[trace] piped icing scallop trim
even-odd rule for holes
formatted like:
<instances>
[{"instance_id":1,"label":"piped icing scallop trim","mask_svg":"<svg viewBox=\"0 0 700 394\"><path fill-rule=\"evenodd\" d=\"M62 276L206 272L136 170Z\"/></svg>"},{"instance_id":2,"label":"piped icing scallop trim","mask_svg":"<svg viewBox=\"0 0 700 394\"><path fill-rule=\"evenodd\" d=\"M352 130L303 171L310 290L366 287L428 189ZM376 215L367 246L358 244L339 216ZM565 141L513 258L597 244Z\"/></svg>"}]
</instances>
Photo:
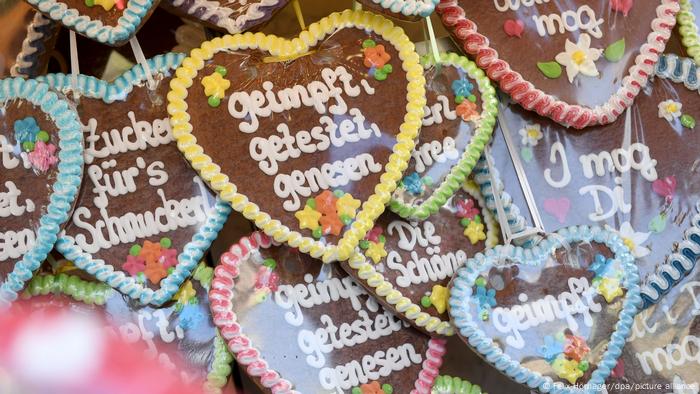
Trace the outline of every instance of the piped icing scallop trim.
<instances>
[{"instance_id":1,"label":"piped icing scallop trim","mask_svg":"<svg viewBox=\"0 0 700 394\"><path fill-rule=\"evenodd\" d=\"M239 265L262 248L269 248L272 244L272 239L264 233L255 231L229 248L227 252L221 256L220 263L215 269L215 274L209 295L210 305L215 323L238 363L245 367L249 375L260 379L261 385L275 394L300 394L289 380L285 379L276 371L270 368L250 339L243 331L233 310L233 304L235 295L233 288L239 272ZM445 340L437 339L430 339L429 344L422 367L411 394L429 394L434 381L438 375L443 356L446 352Z\"/></svg>"},{"instance_id":2,"label":"piped icing scallop trim","mask_svg":"<svg viewBox=\"0 0 700 394\"><path fill-rule=\"evenodd\" d=\"M157 5L156 0L128 0L126 8L122 11L122 15L118 20L116 26L104 25L102 21L93 19L86 15L81 15L76 8L68 8L67 4L58 0L27 0L28 3L36 8L45 15L54 21L59 22L68 28L89 38L104 44L115 46L121 44L130 39L134 35L148 13Z\"/></svg>"},{"instance_id":3,"label":"piped icing scallop trim","mask_svg":"<svg viewBox=\"0 0 700 394\"><path fill-rule=\"evenodd\" d=\"M421 125L425 100L425 80L414 45L400 28L384 17L368 12L347 10L341 13L334 13L311 25L296 38L289 40L260 33L249 33L219 37L202 44L201 48L194 49L183 62L170 84L171 90L168 94L168 110L174 134L180 149L191 164L219 195L235 209L278 242L285 243L327 263L332 261L349 259L358 243L372 227L375 219L383 212L407 165ZM358 28L372 31L380 35L398 50L407 79L407 112L396 138L396 143L374 192L363 204L356 218L337 245L328 245L290 229L261 210L259 206L238 192L237 188L203 150L192 133L192 128L187 111L187 90L192 84L193 79L215 53L241 48L266 50L273 56L285 57L307 52L310 47L342 28Z\"/></svg>"},{"instance_id":4,"label":"piped icing scallop trim","mask_svg":"<svg viewBox=\"0 0 700 394\"><path fill-rule=\"evenodd\" d=\"M393 199L390 204L390 209L401 217L420 220L424 220L441 208L445 203L463 184L474 168L485 147L490 140L495 126L498 109L498 102L495 91L489 80L481 69L474 63L465 57L452 53L441 53L440 58L442 64L453 66L466 72L468 77L476 81L478 89L481 95L482 107L478 126L459 160L452 168L441 184L432 193L425 201L418 205L408 205L401 200ZM421 58L421 63L425 69L435 66L436 62L434 56L426 55Z\"/></svg>"},{"instance_id":5,"label":"piped icing scallop trim","mask_svg":"<svg viewBox=\"0 0 700 394\"><path fill-rule=\"evenodd\" d=\"M405 296L390 283L361 252L356 252L348 261L349 266L357 272L358 277L373 289L377 295L383 299L414 324L431 333L447 336L454 335L454 328L450 322L431 315L423 310L421 306L415 303ZM488 249L497 245L498 241L499 227L481 195L478 187L467 182L463 184L463 189L476 199L479 206L483 208L482 214L486 228L486 237L485 244Z\"/></svg>"},{"instance_id":6,"label":"piped icing scallop trim","mask_svg":"<svg viewBox=\"0 0 700 394\"><path fill-rule=\"evenodd\" d=\"M41 13L36 12L31 22L26 28L27 32L22 44L21 51L17 54L15 62L9 73L14 77L26 77L31 78L36 76L45 71L37 68L44 65L38 64L39 58L49 50L46 46L46 42L58 33L59 25L53 21L45 17Z\"/></svg>"},{"instance_id":7,"label":"piped icing scallop trim","mask_svg":"<svg viewBox=\"0 0 700 394\"><path fill-rule=\"evenodd\" d=\"M36 231L35 245L15 264L12 272L0 284L0 307L15 300L27 281L33 277L33 271L37 269L53 247L56 242L61 225L67 221L82 179L83 163L83 154L82 133L77 113L68 102L49 90L49 85L33 80L25 80L21 78L0 79L0 103L15 99L25 100L40 108L58 128L59 149L56 179L52 186L46 213L39 220L40 225Z\"/></svg>"},{"instance_id":8,"label":"piped icing scallop trim","mask_svg":"<svg viewBox=\"0 0 700 394\"><path fill-rule=\"evenodd\" d=\"M434 394L485 394L479 385L473 384L466 379L462 379L458 377L454 377L447 375L439 375L435 380L431 393Z\"/></svg>"},{"instance_id":9,"label":"piped icing scallop trim","mask_svg":"<svg viewBox=\"0 0 700 394\"><path fill-rule=\"evenodd\" d=\"M161 305L171 299L181 285L190 275L217 236L229 215L231 210L229 205L218 198L211 214L179 255L175 270L160 282L160 288L155 291L137 282L136 278L127 276L124 272L115 269L103 260L93 258L78 247L73 237L65 236L61 237L56 244L56 249L68 259L74 262L75 266L89 273L99 280L144 304ZM125 99L134 87L145 83L147 78L142 66L137 65L119 77L111 84L90 76L78 75L77 86L81 95L110 103ZM149 67L154 75L169 73L179 65L185 55L169 53L148 60ZM50 74L38 78L59 91L72 91L71 75L63 74Z\"/></svg>"},{"instance_id":10,"label":"piped icing scallop trim","mask_svg":"<svg viewBox=\"0 0 700 394\"><path fill-rule=\"evenodd\" d=\"M231 8L225 7L221 5L221 1L203 0L165 0L168 4L184 11L190 15L195 15L202 14L197 18L211 23L225 30L230 34L234 34L242 32L254 26L262 23L270 19L272 15L271 10L277 8L284 6L289 0L259 0L259 2L249 5L245 13L234 18L230 17L233 12Z\"/></svg>"},{"instance_id":11,"label":"piped icing scallop trim","mask_svg":"<svg viewBox=\"0 0 700 394\"><path fill-rule=\"evenodd\" d=\"M478 318L470 315L468 298L475 280L483 272L494 266L503 257L519 260L519 265L538 266L545 262L554 251L574 242L596 242L605 244L614 254L616 259L620 259L625 271L623 282L627 290L619 317L601 360L597 364L586 387L601 387L615 366L630 332L632 323L641 303L638 272L633 256L617 234L599 227L575 226L561 229L532 248L526 249L510 245L497 247L478 254L459 269L454 279L449 303L451 315L457 328L470 346L477 351L491 364L517 382L526 385L530 388L554 394L565 394L596 392L592 389L584 390L555 384L551 378L532 371L507 355L475 322Z\"/></svg>"},{"instance_id":12,"label":"piped icing scallop trim","mask_svg":"<svg viewBox=\"0 0 700 394\"><path fill-rule=\"evenodd\" d=\"M654 65L662 52L675 24L675 15L680 10L679 0L662 0L656 11L657 17L651 22L651 30L646 43L641 46L640 53L635 59L635 64L631 66L618 91L612 95L606 103L592 108L566 103L549 94L545 93L523 78L521 74L513 70L508 63L499 58L498 52L491 47L488 38L479 33L477 24L466 16L464 11L459 5L458 0L442 0L436 9L444 24L461 43L466 54L476 57L476 62L494 81L499 83L500 89L507 93L524 108L550 118L565 126L580 129L588 126L611 123L627 108L633 103L634 99L645 85L647 80L654 70Z\"/></svg>"},{"instance_id":13,"label":"piped icing scallop trim","mask_svg":"<svg viewBox=\"0 0 700 394\"><path fill-rule=\"evenodd\" d=\"M375 4L391 12L398 14L402 14L406 16L412 16L429 17L434 11L436 6L440 0L370 0Z\"/></svg>"},{"instance_id":14,"label":"piped icing scallop trim","mask_svg":"<svg viewBox=\"0 0 700 394\"><path fill-rule=\"evenodd\" d=\"M685 47L688 54L696 63L700 63L700 40L699 36L700 32L698 28L695 16L693 12L693 5L691 0L680 0L680 11L677 15L677 22L679 25L679 32L681 36L681 42Z\"/></svg>"}]
</instances>

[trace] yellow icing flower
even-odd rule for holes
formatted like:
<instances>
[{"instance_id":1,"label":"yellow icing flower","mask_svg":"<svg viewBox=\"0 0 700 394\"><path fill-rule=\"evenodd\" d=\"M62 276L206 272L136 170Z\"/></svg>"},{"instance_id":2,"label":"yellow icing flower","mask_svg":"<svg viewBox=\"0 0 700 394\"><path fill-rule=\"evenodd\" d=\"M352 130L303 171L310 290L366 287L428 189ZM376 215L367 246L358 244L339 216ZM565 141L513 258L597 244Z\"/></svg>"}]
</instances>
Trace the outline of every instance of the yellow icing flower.
<instances>
[{"instance_id":1,"label":"yellow icing flower","mask_svg":"<svg viewBox=\"0 0 700 394\"><path fill-rule=\"evenodd\" d=\"M434 285L431 292L430 299L432 306L434 306L439 313L444 313L446 310L450 294L449 293L449 289L444 286L440 285Z\"/></svg>"},{"instance_id":2,"label":"yellow icing flower","mask_svg":"<svg viewBox=\"0 0 700 394\"><path fill-rule=\"evenodd\" d=\"M346 193L336 201L336 207L338 216L349 216L350 218L354 218L356 214L356 210L360 207L361 201L352 197L351 193Z\"/></svg>"},{"instance_id":3,"label":"yellow icing flower","mask_svg":"<svg viewBox=\"0 0 700 394\"><path fill-rule=\"evenodd\" d=\"M98 5L103 7L102 8L106 11L107 11L111 10L114 6L116 2L113 0L94 0L94 5Z\"/></svg>"},{"instance_id":4,"label":"yellow icing flower","mask_svg":"<svg viewBox=\"0 0 700 394\"><path fill-rule=\"evenodd\" d=\"M597 287L599 293L605 298L606 302L611 303L616 298L623 295L623 291L620 285L620 280L615 278L605 277L600 280Z\"/></svg>"},{"instance_id":5,"label":"yellow icing flower","mask_svg":"<svg viewBox=\"0 0 700 394\"><path fill-rule=\"evenodd\" d=\"M226 91L230 86L230 81L226 80L219 72L214 72L207 76L202 79L201 83L204 88L204 92L206 96L210 97L214 97L220 99L224 97Z\"/></svg>"},{"instance_id":6,"label":"yellow icing flower","mask_svg":"<svg viewBox=\"0 0 700 394\"><path fill-rule=\"evenodd\" d=\"M479 223L474 220L472 220L464 230L464 235L469 238L469 240L473 245L482 240L486 240L485 228L483 223Z\"/></svg>"},{"instance_id":7,"label":"yellow icing flower","mask_svg":"<svg viewBox=\"0 0 700 394\"><path fill-rule=\"evenodd\" d=\"M369 248L365 251L365 255L371 259L376 264L380 262L382 258L386 257L387 255L383 242L370 242Z\"/></svg>"},{"instance_id":8,"label":"yellow icing flower","mask_svg":"<svg viewBox=\"0 0 700 394\"><path fill-rule=\"evenodd\" d=\"M571 384L575 384L578 379L583 376L583 372L578 367L578 362L574 360L568 360L562 357L558 357L552 364L552 367L554 371L560 378L565 379L571 383Z\"/></svg>"},{"instance_id":9,"label":"yellow icing flower","mask_svg":"<svg viewBox=\"0 0 700 394\"><path fill-rule=\"evenodd\" d=\"M189 301L196 296L196 292L194 289L191 281L187 280L181 287L174 296L172 300L176 300L180 304L185 305L189 304Z\"/></svg>"},{"instance_id":10,"label":"yellow icing flower","mask_svg":"<svg viewBox=\"0 0 700 394\"><path fill-rule=\"evenodd\" d=\"M295 216L299 221L300 229L307 229L314 230L319 227L319 222L318 222L321 217L321 213L306 205L303 210L295 212Z\"/></svg>"}]
</instances>

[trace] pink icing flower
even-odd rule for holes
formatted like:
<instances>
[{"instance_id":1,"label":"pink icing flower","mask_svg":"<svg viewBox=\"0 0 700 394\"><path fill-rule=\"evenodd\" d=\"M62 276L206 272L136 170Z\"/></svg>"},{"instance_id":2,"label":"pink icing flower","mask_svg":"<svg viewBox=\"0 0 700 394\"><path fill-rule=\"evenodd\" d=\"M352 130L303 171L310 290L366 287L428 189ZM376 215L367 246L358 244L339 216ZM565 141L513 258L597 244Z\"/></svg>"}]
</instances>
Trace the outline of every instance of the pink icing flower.
<instances>
[{"instance_id":1,"label":"pink icing flower","mask_svg":"<svg viewBox=\"0 0 700 394\"><path fill-rule=\"evenodd\" d=\"M58 162L58 158L55 155L56 150L56 146L52 144L47 144L39 139L36 143L33 151L28 154L29 159L33 166L38 170L42 172L46 172L47 171Z\"/></svg>"},{"instance_id":2,"label":"pink icing flower","mask_svg":"<svg viewBox=\"0 0 700 394\"><path fill-rule=\"evenodd\" d=\"M462 200L457 200L457 217L462 218L473 219L479 212L478 208L474 208L474 201L471 199L466 199Z\"/></svg>"},{"instance_id":3,"label":"pink icing flower","mask_svg":"<svg viewBox=\"0 0 700 394\"><path fill-rule=\"evenodd\" d=\"M121 267L132 276L136 276L139 272L143 272L145 269L145 260L138 256L128 255L125 264Z\"/></svg>"},{"instance_id":4,"label":"pink icing flower","mask_svg":"<svg viewBox=\"0 0 700 394\"><path fill-rule=\"evenodd\" d=\"M365 239L371 242L379 242L379 236L383 234L383 230L381 226L376 226L370 230L365 237Z\"/></svg>"},{"instance_id":5,"label":"pink icing flower","mask_svg":"<svg viewBox=\"0 0 700 394\"><path fill-rule=\"evenodd\" d=\"M178 262L177 257L177 251L174 249L169 249L165 248L161 250L161 254L159 260L159 261L163 266L164 268L168 269L168 268L176 266Z\"/></svg>"}]
</instances>

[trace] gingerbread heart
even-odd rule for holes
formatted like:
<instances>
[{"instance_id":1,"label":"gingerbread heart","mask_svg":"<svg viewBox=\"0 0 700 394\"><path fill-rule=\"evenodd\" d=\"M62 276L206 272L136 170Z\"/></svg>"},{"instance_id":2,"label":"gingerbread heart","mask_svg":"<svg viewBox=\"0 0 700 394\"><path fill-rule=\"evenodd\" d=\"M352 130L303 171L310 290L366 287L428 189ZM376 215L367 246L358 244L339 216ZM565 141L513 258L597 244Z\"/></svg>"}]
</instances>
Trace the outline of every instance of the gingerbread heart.
<instances>
[{"instance_id":1,"label":"gingerbread heart","mask_svg":"<svg viewBox=\"0 0 700 394\"><path fill-rule=\"evenodd\" d=\"M226 31L231 34L240 33L266 23L276 12L287 4L289 0L240 0L228 1L218 0L214 1L204 0L165 0L162 6L175 11L179 14L185 15L192 19L217 29Z\"/></svg>"},{"instance_id":2,"label":"gingerbread heart","mask_svg":"<svg viewBox=\"0 0 700 394\"><path fill-rule=\"evenodd\" d=\"M268 234L326 262L347 259L383 210L407 165L421 121L425 102L423 73L413 46L402 30L383 17L366 12L348 10L324 18L292 41L261 34L247 34L222 37L205 43L184 60L171 83L168 109L179 147L193 166L221 197Z\"/></svg>"},{"instance_id":3,"label":"gingerbread heart","mask_svg":"<svg viewBox=\"0 0 700 394\"><path fill-rule=\"evenodd\" d=\"M25 0L48 18L62 24L67 28L95 41L111 46L121 46L134 36L147 20L158 5L159 0Z\"/></svg>"},{"instance_id":4,"label":"gingerbread heart","mask_svg":"<svg viewBox=\"0 0 700 394\"><path fill-rule=\"evenodd\" d=\"M450 297L450 312L460 337L494 366L518 382L545 392L588 392L574 384L595 387L603 383L614 366L630 331L630 326L641 302L637 269L630 251L616 234L598 227L579 226L566 228L552 234L531 249L511 246L499 246L469 260L457 271Z\"/></svg>"},{"instance_id":5,"label":"gingerbread heart","mask_svg":"<svg viewBox=\"0 0 700 394\"><path fill-rule=\"evenodd\" d=\"M643 3L639 2L608 1L592 4L588 1L573 1L564 5L554 2L515 0L443 0L437 10L445 25L462 45L465 53L476 57L476 62L499 87L525 108L552 119L567 127L582 128L593 125L611 123L632 103L653 71L653 67L671 34L679 7L678 0L657 0ZM512 35L512 20L524 24L523 32Z\"/></svg>"},{"instance_id":6,"label":"gingerbread heart","mask_svg":"<svg viewBox=\"0 0 700 394\"><path fill-rule=\"evenodd\" d=\"M429 17L433 12L440 0L358 0L358 3L362 4L367 10L379 13L383 13L389 16L399 19L411 21L419 20L422 17Z\"/></svg>"},{"instance_id":7,"label":"gingerbread heart","mask_svg":"<svg viewBox=\"0 0 700 394\"><path fill-rule=\"evenodd\" d=\"M689 57L691 57L696 63L700 62L700 41L698 37L699 31L697 23L698 19L700 19L700 3L696 0L680 0L681 9L679 13L677 14L678 30L680 34L682 43L686 50Z\"/></svg>"},{"instance_id":8,"label":"gingerbread heart","mask_svg":"<svg viewBox=\"0 0 700 394\"><path fill-rule=\"evenodd\" d=\"M275 246L264 233L257 232L241 240L221 256L221 264L216 268L210 298L214 321L238 362L265 392L282 393L334 393L339 392L406 393L428 393L442 361L444 341L430 339L385 310L355 282L335 264L325 264L288 246Z\"/></svg>"},{"instance_id":9,"label":"gingerbread heart","mask_svg":"<svg viewBox=\"0 0 700 394\"><path fill-rule=\"evenodd\" d=\"M123 341L136 347L143 352L145 359L156 361L165 369L181 380L183 385L194 388L201 387L207 392L220 392L227 382L231 370L230 364L233 360L211 319L207 294L213 275L213 269L201 263L195 271L193 278L186 281L168 306L159 308L138 306L107 285L77 276L90 277L75 268L70 261L57 261L52 267L63 273L45 273L36 275L28 284L21 300L14 305L18 308L36 311L50 307L67 307L75 311L92 312L102 319L106 331L117 336Z\"/></svg>"},{"instance_id":10,"label":"gingerbread heart","mask_svg":"<svg viewBox=\"0 0 700 394\"><path fill-rule=\"evenodd\" d=\"M418 143L412 154L406 174L394 193L390 208L402 217L423 220L440 209L451 196L459 189L473 169L485 146L490 139L496 119L497 103L495 91L482 71L466 58L453 53L441 53L438 64L434 56L425 56L420 60L425 70L427 102Z\"/></svg>"},{"instance_id":11,"label":"gingerbread heart","mask_svg":"<svg viewBox=\"0 0 700 394\"><path fill-rule=\"evenodd\" d=\"M443 205L439 211L422 222L407 221L390 212L384 213L360 244L361 251L342 264L343 268L353 276L386 306L424 332L442 335L453 335L453 328L446 311L449 294L447 286L456 271L473 255L498 244L498 227L490 211L486 208L477 186L470 180Z\"/></svg>"},{"instance_id":12,"label":"gingerbread heart","mask_svg":"<svg viewBox=\"0 0 700 394\"><path fill-rule=\"evenodd\" d=\"M526 206L502 133L510 135L531 188L536 191L534 201L542 217L544 228L550 231L576 224L605 224L617 230L633 252L643 280L643 298L647 304L654 302L679 279L692 269L700 253L700 240L692 229L695 225L695 205L700 199L696 170L698 164L696 147L700 140L695 119L700 119L700 86L697 75L697 66L690 60L669 55L661 57L657 66L656 78L648 84L630 109L611 125L593 127L573 133L553 122L526 111L515 105L502 105L492 152L506 191L513 196L515 205ZM490 183L490 173L480 164L476 181L483 184ZM521 220L530 223L529 216Z\"/></svg>"},{"instance_id":13,"label":"gingerbread heart","mask_svg":"<svg viewBox=\"0 0 700 394\"><path fill-rule=\"evenodd\" d=\"M230 213L230 206L216 198L182 157L176 147L164 104L171 74L184 56L170 53L147 61L156 87L149 89L147 76L139 64L110 84L92 77L81 75L76 78L80 99L77 109L82 119L82 129L85 146L86 175L75 212L56 246L59 252L89 274L144 304L160 305L169 300L196 266L215 238ZM74 94L70 75L51 74L41 78L56 89Z\"/></svg>"},{"instance_id":14,"label":"gingerbread heart","mask_svg":"<svg viewBox=\"0 0 700 394\"><path fill-rule=\"evenodd\" d=\"M0 305L12 301L52 248L73 207L81 180L83 167L81 132L77 113L67 101L50 91L48 85L31 80L14 78L0 80L0 185Z\"/></svg>"}]
</instances>

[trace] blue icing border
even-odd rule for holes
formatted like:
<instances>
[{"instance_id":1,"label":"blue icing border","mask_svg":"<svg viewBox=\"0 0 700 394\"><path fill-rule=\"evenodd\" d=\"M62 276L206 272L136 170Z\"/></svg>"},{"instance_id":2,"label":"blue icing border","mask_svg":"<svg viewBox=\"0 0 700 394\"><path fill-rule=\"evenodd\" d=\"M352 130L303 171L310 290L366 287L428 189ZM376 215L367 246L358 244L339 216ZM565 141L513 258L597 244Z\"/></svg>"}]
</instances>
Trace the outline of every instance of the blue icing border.
<instances>
[{"instance_id":1,"label":"blue icing border","mask_svg":"<svg viewBox=\"0 0 700 394\"><path fill-rule=\"evenodd\" d=\"M657 267L655 273L644 279L641 289L641 294L644 309L658 302L668 291L693 270L700 256L700 207L696 207L698 212L692 219L690 227L686 229L682 238L679 242L678 251L671 254ZM692 59L679 57L671 54L661 56L655 67L655 76L670 80L677 83L683 83L686 88L700 92L700 67L694 63ZM513 202L510 196L505 192L500 176L496 170L496 189L501 196L508 221L513 232L524 230L526 219L520 214L520 210ZM488 208L496 212L494 201L495 196L490 177L490 173L484 157L482 157L474 168L475 181L479 185Z\"/></svg>"},{"instance_id":2,"label":"blue icing border","mask_svg":"<svg viewBox=\"0 0 700 394\"><path fill-rule=\"evenodd\" d=\"M40 225L36 231L36 244L15 265L12 272L0 283L0 307L15 300L27 281L32 278L34 270L38 268L56 243L61 225L67 221L81 183L83 167L83 148L81 127L77 112L68 102L49 90L49 85L33 80L19 78L0 79L0 102L16 99L25 100L39 107L55 124L58 128L59 147L57 173L45 214L39 220Z\"/></svg>"},{"instance_id":3,"label":"blue icing border","mask_svg":"<svg viewBox=\"0 0 700 394\"><path fill-rule=\"evenodd\" d=\"M610 231L597 227L575 226L561 229L532 248L526 249L521 247L501 245L478 254L469 260L458 270L454 280L449 302L451 315L461 335L467 339L469 345L478 352L491 364L517 382L546 393L580 393L595 392L592 388L600 387L616 365L631 329L632 323L641 303L638 271L633 257L618 235ZM625 269L624 285L627 291L619 317L602 358L590 378L588 388L580 389L569 386L555 385L552 379L526 368L506 354L482 331L474 321L480 321L478 316L469 314L469 298L476 279L482 272L487 271L504 257L517 260L520 265L538 266L545 262L552 252L571 242L592 242L604 243L612 251Z\"/></svg>"},{"instance_id":4,"label":"blue icing border","mask_svg":"<svg viewBox=\"0 0 700 394\"><path fill-rule=\"evenodd\" d=\"M160 288L155 291L138 283L135 278L127 276L124 272L115 270L113 266L101 260L93 259L91 255L81 250L71 237L63 236L56 243L57 250L81 269L143 304L161 305L171 299L181 285L191 274L222 228L231 211L231 206L217 197L212 216L204 223L178 256L178 263L174 271L160 282ZM142 66L139 64L123 74L111 84L90 76L79 75L77 82L78 89L82 95L102 100L107 103L125 99L135 86L146 82L147 78ZM167 73L175 70L185 56L184 54L169 53L147 60L152 74ZM71 75L61 74L50 74L39 78L60 91L71 89Z\"/></svg>"},{"instance_id":5,"label":"blue icing border","mask_svg":"<svg viewBox=\"0 0 700 394\"><path fill-rule=\"evenodd\" d=\"M122 15L117 21L117 26L104 25L101 20L95 20L86 15L82 15L74 8L68 8L67 4L57 0L26 0L29 4L35 7L50 19L61 23L66 27L101 43L114 46L123 43L135 35L144 18L157 4L157 0L128 0L126 8L122 11Z\"/></svg>"},{"instance_id":6,"label":"blue icing border","mask_svg":"<svg viewBox=\"0 0 700 394\"><path fill-rule=\"evenodd\" d=\"M429 17L434 11L440 0L367 0L381 7L395 13L400 13L406 16L414 16Z\"/></svg>"}]
</instances>

